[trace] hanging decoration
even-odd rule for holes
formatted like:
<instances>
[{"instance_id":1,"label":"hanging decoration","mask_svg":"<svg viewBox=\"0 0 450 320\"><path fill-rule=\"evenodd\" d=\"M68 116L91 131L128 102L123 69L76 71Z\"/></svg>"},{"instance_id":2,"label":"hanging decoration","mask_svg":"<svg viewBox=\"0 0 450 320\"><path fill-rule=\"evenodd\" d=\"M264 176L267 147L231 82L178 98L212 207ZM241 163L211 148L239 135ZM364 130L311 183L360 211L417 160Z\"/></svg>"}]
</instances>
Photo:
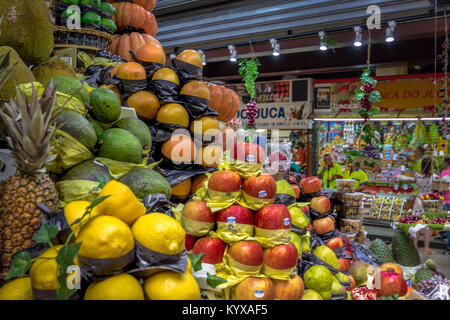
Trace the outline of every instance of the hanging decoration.
<instances>
[{"instance_id":1,"label":"hanging decoration","mask_svg":"<svg viewBox=\"0 0 450 320\"><path fill-rule=\"evenodd\" d=\"M259 74L258 67L261 65L257 57L253 57L251 58L245 58L239 60L239 74L243 76L243 80L247 91L250 96L250 100L246 107L245 111L248 119L247 129L252 129L255 125L255 120L258 112L258 108L254 99L255 97L255 82ZM252 51L253 54L253 48Z\"/></svg>"}]
</instances>

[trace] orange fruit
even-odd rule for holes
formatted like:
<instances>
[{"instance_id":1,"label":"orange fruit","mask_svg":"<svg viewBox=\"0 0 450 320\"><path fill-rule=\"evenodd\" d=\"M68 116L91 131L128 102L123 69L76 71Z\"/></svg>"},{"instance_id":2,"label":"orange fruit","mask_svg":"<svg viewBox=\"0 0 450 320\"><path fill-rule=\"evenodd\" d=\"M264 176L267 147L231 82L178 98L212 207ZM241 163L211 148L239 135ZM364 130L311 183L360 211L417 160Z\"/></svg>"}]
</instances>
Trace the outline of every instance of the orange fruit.
<instances>
[{"instance_id":1,"label":"orange fruit","mask_svg":"<svg viewBox=\"0 0 450 320\"><path fill-rule=\"evenodd\" d=\"M202 59L201 55L196 51L194 50L188 49L190 50L185 50L179 54L176 58L176 59L193 65L198 67L199 68L203 68Z\"/></svg>"},{"instance_id":2,"label":"orange fruit","mask_svg":"<svg viewBox=\"0 0 450 320\"><path fill-rule=\"evenodd\" d=\"M205 82L199 81L191 81L184 85L180 92L180 95L187 95L204 99L210 101L210 97L211 97L209 88L208 87Z\"/></svg>"},{"instance_id":3,"label":"orange fruit","mask_svg":"<svg viewBox=\"0 0 450 320\"><path fill-rule=\"evenodd\" d=\"M169 68L160 68L154 73L152 77L152 81L155 80L164 80L172 82L178 85L180 84L178 75L177 75L175 71Z\"/></svg>"},{"instance_id":4,"label":"orange fruit","mask_svg":"<svg viewBox=\"0 0 450 320\"><path fill-rule=\"evenodd\" d=\"M189 178L179 184L172 187L172 194L173 196L184 197L190 194L191 188L191 179Z\"/></svg>"},{"instance_id":5,"label":"orange fruit","mask_svg":"<svg viewBox=\"0 0 450 320\"><path fill-rule=\"evenodd\" d=\"M160 108L160 104L158 98L153 94L149 92L143 91L139 92L135 93L129 97L127 102L129 107L134 108L137 113L147 119L154 119Z\"/></svg>"},{"instance_id":6,"label":"orange fruit","mask_svg":"<svg viewBox=\"0 0 450 320\"><path fill-rule=\"evenodd\" d=\"M184 127L188 127L189 123L189 117L188 113L184 107L180 104L176 103L170 103L165 105L160 108L155 119L159 122L171 124L176 124L180 125Z\"/></svg>"},{"instance_id":7,"label":"orange fruit","mask_svg":"<svg viewBox=\"0 0 450 320\"><path fill-rule=\"evenodd\" d=\"M184 135L178 134L174 134L170 139L163 143L161 150L162 154L167 158L173 160L171 161L177 162L190 163L194 161L197 152L194 141L190 138Z\"/></svg>"},{"instance_id":8,"label":"orange fruit","mask_svg":"<svg viewBox=\"0 0 450 320\"><path fill-rule=\"evenodd\" d=\"M219 128L219 123L217 119L217 117L209 116L205 116L195 120L191 123L190 130L195 133L203 134L207 133L211 135L216 135L220 133Z\"/></svg>"}]
</instances>

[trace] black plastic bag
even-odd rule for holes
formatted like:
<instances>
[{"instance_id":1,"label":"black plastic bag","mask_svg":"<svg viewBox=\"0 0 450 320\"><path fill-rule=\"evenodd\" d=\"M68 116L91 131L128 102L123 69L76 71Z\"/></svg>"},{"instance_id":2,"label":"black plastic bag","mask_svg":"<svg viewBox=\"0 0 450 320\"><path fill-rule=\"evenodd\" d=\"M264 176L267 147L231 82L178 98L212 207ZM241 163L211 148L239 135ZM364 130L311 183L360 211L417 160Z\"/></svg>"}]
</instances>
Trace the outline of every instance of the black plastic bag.
<instances>
[{"instance_id":1,"label":"black plastic bag","mask_svg":"<svg viewBox=\"0 0 450 320\"><path fill-rule=\"evenodd\" d=\"M119 82L118 86L122 95L121 95L124 100L128 99L128 97L137 92L144 91L146 90L147 86L147 79L138 80L120 79L119 79L115 77L114 78L119 80Z\"/></svg>"},{"instance_id":2,"label":"black plastic bag","mask_svg":"<svg viewBox=\"0 0 450 320\"><path fill-rule=\"evenodd\" d=\"M114 85L119 88L120 88L121 83L119 79L111 77L110 72L111 74L111 70L115 67L111 66L107 66L109 67L100 67L100 69L95 68L95 71L87 77L84 81L90 86L94 88L97 88L102 85ZM90 66L86 71L90 68L93 67L99 67L97 66Z\"/></svg>"},{"instance_id":3,"label":"black plastic bag","mask_svg":"<svg viewBox=\"0 0 450 320\"><path fill-rule=\"evenodd\" d=\"M146 208L146 213L158 212L167 214L173 218L175 218L174 214L171 208L171 204L168 200L164 194L150 194L143 199L142 202Z\"/></svg>"},{"instance_id":4,"label":"black plastic bag","mask_svg":"<svg viewBox=\"0 0 450 320\"><path fill-rule=\"evenodd\" d=\"M161 174L162 174L172 187L181 183L189 178L209 172L211 173L216 171L219 169L215 167L208 167L200 165L189 165L182 167L178 169L172 169L165 167L160 167L161 164L153 169Z\"/></svg>"},{"instance_id":5,"label":"black plastic bag","mask_svg":"<svg viewBox=\"0 0 450 320\"><path fill-rule=\"evenodd\" d=\"M298 236L302 236L306 234L308 231L307 229L301 228L293 224L292 223L291 232L292 232L296 233Z\"/></svg>"},{"instance_id":6,"label":"black plastic bag","mask_svg":"<svg viewBox=\"0 0 450 320\"><path fill-rule=\"evenodd\" d=\"M276 204L283 204L287 206L296 202L296 198L290 195L286 194L276 194L274 202Z\"/></svg>"},{"instance_id":7,"label":"black plastic bag","mask_svg":"<svg viewBox=\"0 0 450 320\"><path fill-rule=\"evenodd\" d=\"M321 246L325 246L325 242L321 239L319 235L317 235L312 229L310 232L310 248L312 252L316 247Z\"/></svg>"},{"instance_id":8,"label":"black plastic bag","mask_svg":"<svg viewBox=\"0 0 450 320\"><path fill-rule=\"evenodd\" d=\"M215 111L209 108L209 100L193 96L187 95L180 95L181 100L185 102L186 108L191 117L195 119L205 116L219 116L219 114Z\"/></svg>"},{"instance_id":9,"label":"black plastic bag","mask_svg":"<svg viewBox=\"0 0 450 320\"><path fill-rule=\"evenodd\" d=\"M198 80L202 80L202 68L193 65L177 59L175 59L171 62L177 71L181 80L185 83L191 81Z\"/></svg>"},{"instance_id":10,"label":"black plastic bag","mask_svg":"<svg viewBox=\"0 0 450 320\"><path fill-rule=\"evenodd\" d=\"M152 62L148 62L142 61L136 57L136 53L132 50L128 50L135 61L143 66L147 73L147 77L148 81L151 81L152 76L154 72L155 72L159 69L164 67L164 65L158 63Z\"/></svg>"},{"instance_id":11,"label":"black plastic bag","mask_svg":"<svg viewBox=\"0 0 450 320\"><path fill-rule=\"evenodd\" d=\"M149 88L154 91L159 100L163 101L165 103L178 103L179 97L178 98L179 87L176 83L166 80L161 79L157 79L153 80L149 79Z\"/></svg>"},{"instance_id":12,"label":"black plastic bag","mask_svg":"<svg viewBox=\"0 0 450 320\"><path fill-rule=\"evenodd\" d=\"M312 251L308 254L302 254L302 258L298 263L297 267L298 271L298 274L303 278L306 271L311 267L315 265L321 265L326 267L333 275L333 276L337 275L340 271L335 269L331 266L315 255L313 251L311 250Z\"/></svg>"}]
</instances>

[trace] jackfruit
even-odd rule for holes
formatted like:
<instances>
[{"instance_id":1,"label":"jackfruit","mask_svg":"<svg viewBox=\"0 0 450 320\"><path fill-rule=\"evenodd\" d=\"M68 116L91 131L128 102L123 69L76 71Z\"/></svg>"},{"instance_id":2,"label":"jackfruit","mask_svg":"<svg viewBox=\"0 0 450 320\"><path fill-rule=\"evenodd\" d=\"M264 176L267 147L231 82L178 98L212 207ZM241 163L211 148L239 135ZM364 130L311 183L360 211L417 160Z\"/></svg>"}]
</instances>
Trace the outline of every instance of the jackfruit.
<instances>
[{"instance_id":1,"label":"jackfruit","mask_svg":"<svg viewBox=\"0 0 450 320\"><path fill-rule=\"evenodd\" d=\"M44 62L36 66L32 69L33 74L36 80L42 84L47 84L52 78L60 76L66 76L76 78L76 74L72 67L68 63L61 59L57 55L48 59Z\"/></svg>"},{"instance_id":2,"label":"jackfruit","mask_svg":"<svg viewBox=\"0 0 450 320\"><path fill-rule=\"evenodd\" d=\"M12 0L2 0L0 3L0 17L4 17L0 29L0 43L13 48L19 53L24 62L28 65L36 65L45 61L53 51L54 45L53 27L50 10L45 0L22 1ZM19 73L16 69L14 73Z\"/></svg>"},{"instance_id":3,"label":"jackfruit","mask_svg":"<svg viewBox=\"0 0 450 320\"><path fill-rule=\"evenodd\" d=\"M6 55L9 51L10 55L10 64L15 64L15 67L9 78L4 85L0 90L0 105L6 102L15 97L16 93L15 85L27 83L36 81L33 74L22 60L18 54L13 48L5 46L0 46L0 56Z\"/></svg>"}]
</instances>

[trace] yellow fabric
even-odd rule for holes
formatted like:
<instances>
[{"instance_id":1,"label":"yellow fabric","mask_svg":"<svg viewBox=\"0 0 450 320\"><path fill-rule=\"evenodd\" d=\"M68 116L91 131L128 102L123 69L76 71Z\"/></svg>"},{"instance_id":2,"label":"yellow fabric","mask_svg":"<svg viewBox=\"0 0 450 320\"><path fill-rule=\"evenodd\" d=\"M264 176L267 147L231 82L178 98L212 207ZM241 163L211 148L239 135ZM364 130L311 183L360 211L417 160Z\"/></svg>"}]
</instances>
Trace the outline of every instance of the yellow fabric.
<instances>
[{"instance_id":1,"label":"yellow fabric","mask_svg":"<svg viewBox=\"0 0 450 320\"><path fill-rule=\"evenodd\" d=\"M305 235L301 236L300 237L300 238L302 242L302 252L307 253L309 253L311 251L310 246L310 232L308 231Z\"/></svg>"},{"instance_id":2,"label":"yellow fabric","mask_svg":"<svg viewBox=\"0 0 450 320\"><path fill-rule=\"evenodd\" d=\"M184 204L180 203L176 206L178 207L171 207L172 211L174 212L175 218L181 225L181 213L184 207Z\"/></svg>"},{"instance_id":3,"label":"yellow fabric","mask_svg":"<svg viewBox=\"0 0 450 320\"><path fill-rule=\"evenodd\" d=\"M50 154L56 157L47 167L50 172L59 173L80 163L93 157L93 154L82 144L77 140L64 131L57 129L54 135L51 140L51 145L53 148Z\"/></svg>"},{"instance_id":4,"label":"yellow fabric","mask_svg":"<svg viewBox=\"0 0 450 320\"><path fill-rule=\"evenodd\" d=\"M322 167L321 172L323 171L323 179L322 177L323 183L323 187L326 188L336 189L336 181L334 180L330 182L328 182L328 178L332 177L334 175L338 175L342 177L343 177L343 173L342 169L338 164L334 163L332 168L327 168L325 171Z\"/></svg>"},{"instance_id":5,"label":"yellow fabric","mask_svg":"<svg viewBox=\"0 0 450 320\"><path fill-rule=\"evenodd\" d=\"M244 265L235 260L230 256L227 253L226 257L228 266L231 270L236 276L251 275L260 275L261 273L262 265L258 266L250 266Z\"/></svg>"},{"instance_id":6,"label":"yellow fabric","mask_svg":"<svg viewBox=\"0 0 450 320\"><path fill-rule=\"evenodd\" d=\"M230 245L237 242L248 239L253 236L254 230L254 226L252 225L243 224L235 223L217 222L217 237L226 243Z\"/></svg>"},{"instance_id":7,"label":"yellow fabric","mask_svg":"<svg viewBox=\"0 0 450 320\"><path fill-rule=\"evenodd\" d=\"M296 197L296 196L295 192L292 187L289 183L288 181L283 179L284 180L280 180L276 181L276 187L277 185L276 193L279 194L286 194L294 197L295 199Z\"/></svg>"},{"instance_id":8,"label":"yellow fabric","mask_svg":"<svg viewBox=\"0 0 450 320\"><path fill-rule=\"evenodd\" d=\"M144 168L153 169L160 161L146 165L147 160L145 158L141 164L138 164L122 162L104 158L103 158L98 157L94 159L107 167L113 179L118 180L124 175L134 168Z\"/></svg>"},{"instance_id":9,"label":"yellow fabric","mask_svg":"<svg viewBox=\"0 0 450 320\"><path fill-rule=\"evenodd\" d=\"M104 67L121 65L123 63L119 62L114 62L109 59L100 57L96 57L92 58L85 52L81 50L78 54L78 59L80 59L83 63L85 68L87 68L92 65L96 65Z\"/></svg>"},{"instance_id":10,"label":"yellow fabric","mask_svg":"<svg viewBox=\"0 0 450 320\"><path fill-rule=\"evenodd\" d=\"M263 247L267 248L271 248L277 245L286 244L290 242L290 233L291 229L282 229L272 230L262 229L255 226L255 238Z\"/></svg>"},{"instance_id":11,"label":"yellow fabric","mask_svg":"<svg viewBox=\"0 0 450 320\"><path fill-rule=\"evenodd\" d=\"M288 206L289 211L291 214L292 223L296 226L301 228L306 229L310 223L309 220L306 215L301 209L302 207L307 206L310 204L308 203L295 203Z\"/></svg>"},{"instance_id":12,"label":"yellow fabric","mask_svg":"<svg viewBox=\"0 0 450 320\"><path fill-rule=\"evenodd\" d=\"M280 270L274 269L266 265L263 265L263 273L267 276L274 279L285 280L289 280L290 278L296 274L296 266L292 267L292 268Z\"/></svg>"},{"instance_id":13,"label":"yellow fabric","mask_svg":"<svg viewBox=\"0 0 450 320\"><path fill-rule=\"evenodd\" d=\"M71 96L57 91L55 105L60 106L64 105L64 110L73 111L82 114L84 117L88 112L85 106L81 101L74 97L71 98ZM32 95L32 87L34 87L37 92L39 97L41 96L45 89L41 83L37 82L29 83L19 85L19 88L26 93L26 94L29 99Z\"/></svg>"},{"instance_id":14,"label":"yellow fabric","mask_svg":"<svg viewBox=\"0 0 450 320\"><path fill-rule=\"evenodd\" d=\"M206 235L213 228L215 223L205 222L196 221L188 218L182 215L181 218L181 224L186 232L186 234L198 237Z\"/></svg>"},{"instance_id":15,"label":"yellow fabric","mask_svg":"<svg viewBox=\"0 0 450 320\"><path fill-rule=\"evenodd\" d=\"M196 194L193 198L193 200L202 200L206 202L208 207L210 208L212 212L217 212L227 208L234 204L239 199L241 194L241 190L234 192L227 193L223 192L219 192L208 188L208 182L205 182L201 188L197 190ZM206 173L208 180L212 173Z\"/></svg>"},{"instance_id":16,"label":"yellow fabric","mask_svg":"<svg viewBox=\"0 0 450 320\"><path fill-rule=\"evenodd\" d=\"M356 190L357 189L361 186L360 185L366 184L369 180L367 174L360 168L350 173L350 171L349 170L345 171L344 175L344 179L351 179L356 181L355 186Z\"/></svg>"},{"instance_id":17,"label":"yellow fabric","mask_svg":"<svg viewBox=\"0 0 450 320\"><path fill-rule=\"evenodd\" d=\"M255 177L259 176L262 172L263 164L248 163L237 160L232 160L228 165L230 170L238 172L242 179L245 179L251 177Z\"/></svg>"},{"instance_id":18,"label":"yellow fabric","mask_svg":"<svg viewBox=\"0 0 450 320\"><path fill-rule=\"evenodd\" d=\"M65 207L66 204L73 201L78 201L82 200L87 201L92 201L97 198L98 194L100 193L99 182L86 180L66 180L64 181L60 181L55 184L57 190L61 200L62 200L61 207Z\"/></svg>"},{"instance_id":19,"label":"yellow fabric","mask_svg":"<svg viewBox=\"0 0 450 320\"><path fill-rule=\"evenodd\" d=\"M256 198L249 195L242 191L241 193L241 197L238 201L239 204L252 210L256 211L268 205L273 204L274 200L273 198L271 199L266 199Z\"/></svg>"}]
</instances>

